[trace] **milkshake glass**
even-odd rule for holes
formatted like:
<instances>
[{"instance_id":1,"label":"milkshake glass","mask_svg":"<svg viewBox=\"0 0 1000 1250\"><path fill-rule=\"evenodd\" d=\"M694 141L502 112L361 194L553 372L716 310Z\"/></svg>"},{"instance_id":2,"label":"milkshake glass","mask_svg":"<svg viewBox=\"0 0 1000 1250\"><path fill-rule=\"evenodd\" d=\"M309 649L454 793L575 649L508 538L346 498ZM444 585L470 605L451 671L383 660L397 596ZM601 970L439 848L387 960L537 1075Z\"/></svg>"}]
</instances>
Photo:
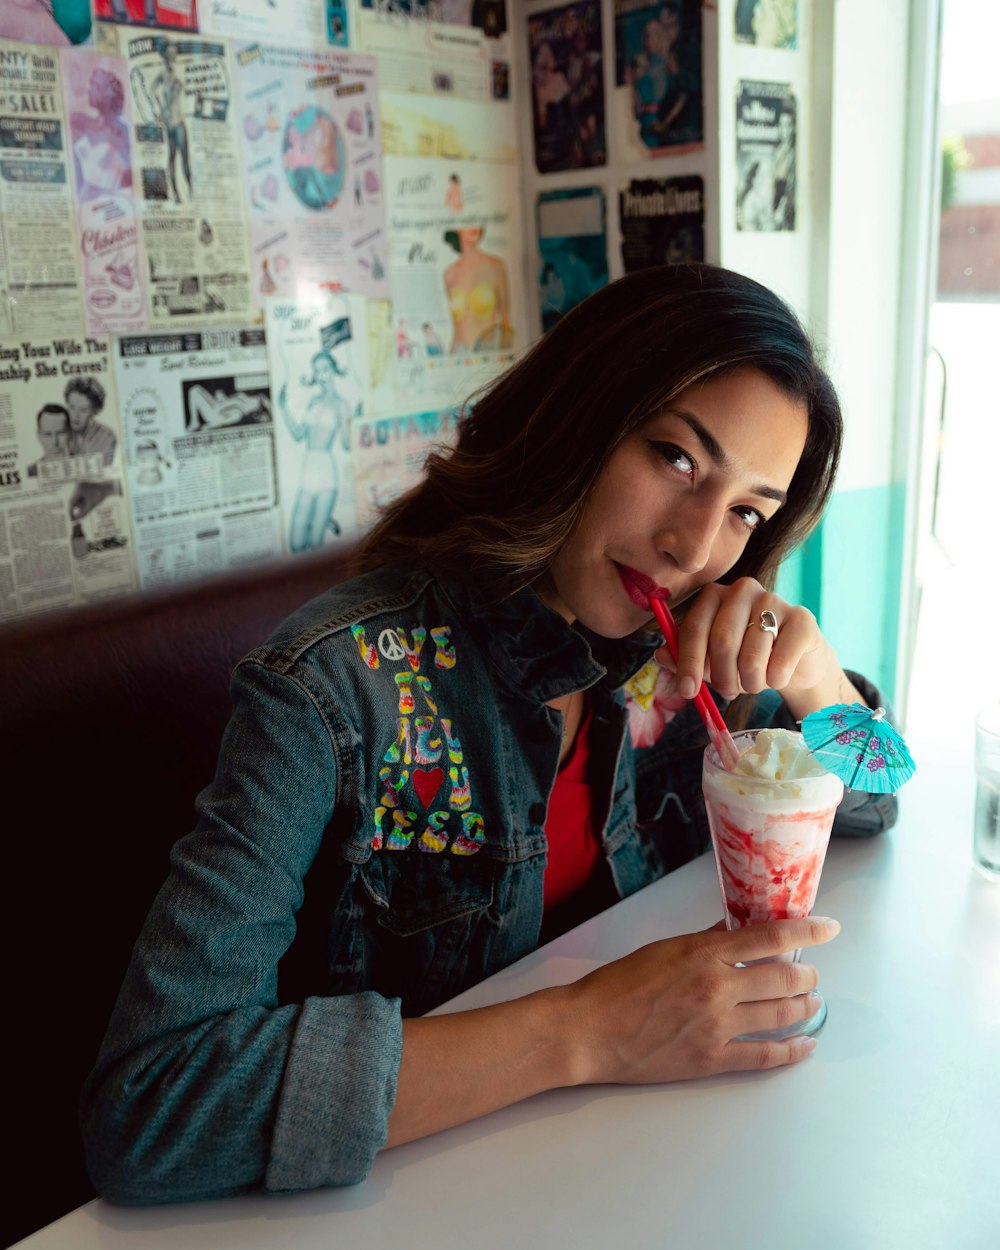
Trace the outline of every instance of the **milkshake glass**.
<instances>
[{"instance_id":1,"label":"milkshake glass","mask_svg":"<svg viewBox=\"0 0 1000 1250\"><path fill-rule=\"evenodd\" d=\"M703 771L703 789L727 925L730 930L778 919L808 917L813 906L836 809L844 794L844 782L821 767L809 753L800 734L782 730L750 730L734 734L745 772L724 770L714 747L705 748ZM826 1020L827 1007L822 999L815 1015L785 1028L745 1035L743 1040L774 1039L816 1034ZM799 962L801 949L754 963L778 960ZM765 747L763 760L754 758Z\"/></svg>"}]
</instances>

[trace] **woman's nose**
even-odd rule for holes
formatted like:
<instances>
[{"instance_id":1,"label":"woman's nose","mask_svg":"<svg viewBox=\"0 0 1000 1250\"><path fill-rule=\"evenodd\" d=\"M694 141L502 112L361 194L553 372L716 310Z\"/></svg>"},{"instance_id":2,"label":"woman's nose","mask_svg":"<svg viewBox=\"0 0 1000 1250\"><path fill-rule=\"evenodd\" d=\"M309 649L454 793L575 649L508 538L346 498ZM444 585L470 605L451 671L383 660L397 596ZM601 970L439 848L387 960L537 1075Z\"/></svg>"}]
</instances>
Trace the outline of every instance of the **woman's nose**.
<instances>
[{"instance_id":1,"label":"woman's nose","mask_svg":"<svg viewBox=\"0 0 1000 1250\"><path fill-rule=\"evenodd\" d=\"M659 548L673 559L681 572L692 574L700 572L708 563L724 517L723 511L717 506L710 504L697 505L692 502L679 517L675 517L669 529L665 529L658 544Z\"/></svg>"}]
</instances>

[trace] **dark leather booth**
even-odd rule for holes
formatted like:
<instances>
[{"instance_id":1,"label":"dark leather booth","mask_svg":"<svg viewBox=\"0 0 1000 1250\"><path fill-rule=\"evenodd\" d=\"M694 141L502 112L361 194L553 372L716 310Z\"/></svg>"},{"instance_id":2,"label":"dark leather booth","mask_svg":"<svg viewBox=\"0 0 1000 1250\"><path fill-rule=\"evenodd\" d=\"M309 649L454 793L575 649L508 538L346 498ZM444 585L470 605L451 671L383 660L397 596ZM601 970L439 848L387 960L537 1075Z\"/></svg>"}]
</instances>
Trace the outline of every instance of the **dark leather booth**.
<instances>
[{"instance_id":1,"label":"dark leather booth","mask_svg":"<svg viewBox=\"0 0 1000 1250\"><path fill-rule=\"evenodd\" d=\"M8 1160L0 1244L8 1245L95 1196L85 1171L77 1124L77 1096L98 1049L134 940L167 868L169 847L193 825L193 799L213 775L218 744L229 713L228 677L235 661L264 639L285 614L345 576L351 551L344 548L213 579L36 617L0 627L0 759L3 763L4 920L7 986L5 1086Z\"/></svg>"}]
</instances>

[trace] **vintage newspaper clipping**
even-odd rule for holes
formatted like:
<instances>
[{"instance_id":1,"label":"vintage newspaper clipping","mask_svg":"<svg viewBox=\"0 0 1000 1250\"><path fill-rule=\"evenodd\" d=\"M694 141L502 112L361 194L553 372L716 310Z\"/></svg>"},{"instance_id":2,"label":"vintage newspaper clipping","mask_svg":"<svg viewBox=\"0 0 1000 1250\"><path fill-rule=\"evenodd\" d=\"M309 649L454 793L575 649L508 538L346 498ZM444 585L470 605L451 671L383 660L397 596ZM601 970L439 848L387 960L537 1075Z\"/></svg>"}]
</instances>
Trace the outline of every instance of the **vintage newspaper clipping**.
<instances>
[{"instance_id":1,"label":"vintage newspaper clipping","mask_svg":"<svg viewBox=\"0 0 1000 1250\"><path fill-rule=\"evenodd\" d=\"M71 333L84 325L80 294L75 222L70 183L69 154L60 81L58 49L0 40L0 334Z\"/></svg>"},{"instance_id":2,"label":"vintage newspaper clipping","mask_svg":"<svg viewBox=\"0 0 1000 1250\"><path fill-rule=\"evenodd\" d=\"M521 255L515 184L509 165L482 161L449 161L387 156L385 160L391 243L391 274L398 395L405 408L461 406L470 393L500 373L512 360L524 332L515 315L511 288Z\"/></svg>"},{"instance_id":3,"label":"vintage newspaper clipping","mask_svg":"<svg viewBox=\"0 0 1000 1250\"><path fill-rule=\"evenodd\" d=\"M768 232L795 230L796 222L797 109L795 95L788 84L740 80L738 91L736 127L738 185L736 205L736 224L739 231Z\"/></svg>"},{"instance_id":4,"label":"vintage newspaper clipping","mask_svg":"<svg viewBox=\"0 0 1000 1250\"><path fill-rule=\"evenodd\" d=\"M362 0L358 12L359 47L378 55L380 87L399 92L414 92L455 102L498 98L493 82L495 64L510 69L505 0L444 0L430 4L417 0Z\"/></svg>"},{"instance_id":5,"label":"vintage newspaper clipping","mask_svg":"<svg viewBox=\"0 0 1000 1250\"><path fill-rule=\"evenodd\" d=\"M738 43L755 44L761 47L795 49L798 43L798 0L736 0L734 15L735 38Z\"/></svg>"},{"instance_id":6,"label":"vintage newspaper clipping","mask_svg":"<svg viewBox=\"0 0 1000 1250\"><path fill-rule=\"evenodd\" d=\"M98 22L126 23L157 27L191 30L198 30L198 5L195 0L110 0L92 0L94 16Z\"/></svg>"},{"instance_id":7,"label":"vintage newspaper clipping","mask_svg":"<svg viewBox=\"0 0 1000 1250\"><path fill-rule=\"evenodd\" d=\"M131 156L132 135L128 96L126 89L127 68L123 58L103 55L87 49L62 49L60 57L70 141L86 328L92 335L143 329L146 323L146 308L140 252L138 214L134 198Z\"/></svg>"},{"instance_id":8,"label":"vintage newspaper clipping","mask_svg":"<svg viewBox=\"0 0 1000 1250\"><path fill-rule=\"evenodd\" d=\"M324 49L291 49L256 43L233 45L246 176L255 290L260 303L269 296L299 298L310 285L335 285L374 297L388 296L384 195L382 183L379 111L374 58Z\"/></svg>"},{"instance_id":9,"label":"vintage newspaper clipping","mask_svg":"<svg viewBox=\"0 0 1000 1250\"><path fill-rule=\"evenodd\" d=\"M599 166L606 163L605 109L601 7L599 0L583 0L579 3L534 14L527 21L530 58L535 165L540 173Z\"/></svg>"},{"instance_id":10,"label":"vintage newspaper clipping","mask_svg":"<svg viewBox=\"0 0 1000 1250\"><path fill-rule=\"evenodd\" d=\"M368 404L369 374L364 297L330 293L305 304L276 298L267 302L265 309L273 389L280 496L289 550L297 555L357 534L351 454L351 423L365 414Z\"/></svg>"},{"instance_id":11,"label":"vintage newspaper clipping","mask_svg":"<svg viewBox=\"0 0 1000 1250\"><path fill-rule=\"evenodd\" d=\"M604 192L599 187L581 187L542 192L537 199L538 242L540 263L537 273L539 307L543 332L549 329L581 301L608 282Z\"/></svg>"},{"instance_id":12,"label":"vintage newspaper clipping","mask_svg":"<svg viewBox=\"0 0 1000 1250\"><path fill-rule=\"evenodd\" d=\"M139 578L142 587L216 573L248 563L278 558L283 549L277 494L271 396L263 329L257 327L125 337L118 341L115 359Z\"/></svg>"},{"instance_id":13,"label":"vintage newspaper clipping","mask_svg":"<svg viewBox=\"0 0 1000 1250\"><path fill-rule=\"evenodd\" d=\"M355 418L352 422L351 444L357 524L360 531L367 531L379 517L379 511L421 479L429 452L451 445L457 435L457 410L444 410L417 413L405 416Z\"/></svg>"},{"instance_id":14,"label":"vintage newspaper clipping","mask_svg":"<svg viewBox=\"0 0 1000 1250\"><path fill-rule=\"evenodd\" d=\"M669 5L656 0L613 0L615 27L615 81L613 130L622 156L631 159L652 158L692 151L703 144L702 25L702 0L674 0Z\"/></svg>"},{"instance_id":15,"label":"vintage newspaper clipping","mask_svg":"<svg viewBox=\"0 0 1000 1250\"><path fill-rule=\"evenodd\" d=\"M109 362L109 341L85 336L68 336L46 340L0 339L0 620L113 597L135 589L131 543L121 472L120 431Z\"/></svg>"},{"instance_id":16,"label":"vintage newspaper clipping","mask_svg":"<svg viewBox=\"0 0 1000 1250\"><path fill-rule=\"evenodd\" d=\"M347 0L281 0L280 6L275 0L201 0L199 7L199 24L202 32L242 39L255 39L281 43L286 46L321 47L326 44L348 46Z\"/></svg>"},{"instance_id":17,"label":"vintage newspaper clipping","mask_svg":"<svg viewBox=\"0 0 1000 1250\"><path fill-rule=\"evenodd\" d=\"M704 260L704 187L702 178L696 174L663 179L632 179L620 192L621 251L625 273L662 264Z\"/></svg>"},{"instance_id":18,"label":"vintage newspaper clipping","mask_svg":"<svg viewBox=\"0 0 1000 1250\"><path fill-rule=\"evenodd\" d=\"M161 330L182 321L187 325L252 323L258 314L252 294L232 83L225 43L161 31L138 34L128 28L111 26L121 53L127 57L134 139L134 166L145 256L150 327Z\"/></svg>"}]
</instances>

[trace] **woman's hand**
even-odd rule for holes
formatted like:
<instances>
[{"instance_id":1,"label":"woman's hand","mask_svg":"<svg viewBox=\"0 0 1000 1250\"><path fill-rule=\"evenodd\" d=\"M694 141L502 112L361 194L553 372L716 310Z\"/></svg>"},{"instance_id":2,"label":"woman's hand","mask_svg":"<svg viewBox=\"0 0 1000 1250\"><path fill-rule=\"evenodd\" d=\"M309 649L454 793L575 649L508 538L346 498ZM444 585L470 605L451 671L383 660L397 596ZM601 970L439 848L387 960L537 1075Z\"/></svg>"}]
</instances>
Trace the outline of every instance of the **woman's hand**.
<instances>
[{"instance_id":1,"label":"woman's hand","mask_svg":"<svg viewBox=\"0 0 1000 1250\"><path fill-rule=\"evenodd\" d=\"M631 1084L680 1080L734 1070L768 1068L799 1061L812 1052L814 1042L798 1036L782 1042L736 1041L737 1036L806 1021L819 1007L811 993L819 982L816 969L809 964L778 961L737 968L736 963L773 956L832 940L839 930L838 922L812 917L801 920L785 920L729 932L716 928L699 933L655 942L599 969L566 988L569 999L569 1032L576 1040L577 1082L583 1084L608 1082Z\"/></svg>"},{"instance_id":2,"label":"woman's hand","mask_svg":"<svg viewBox=\"0 0 1000 1250\"><path fill-rule=\"evenodd\" d=\"M676 671L679 693L688 698L694 697L702 680L709 681L726 699L771 688L781 693L796 719L833 703L865 702L862 696L846 677L833 650L821 632L814 615L804 607L792 605L748 576L728 585L713 583L702 588L679 624L679 654L676 669L666 647L658 649L655 659L670 671ZM760 628L772 621L771 613L778 633Z\"/></svg>"},{"instance_id":3,"label":"woman's hand","mask_svg":"<svg viewBox=\"0 0 1000 1250\"><path fill-rule=\"evenodd\" d=\"M805 1059L815 1044L801 1035L782 1042L734 1041L735 1036L805 1021L818 1007L808 994L817 984L816 969L807 964L779 961L738 968L737 963L778 955L831 940L839 930L837 922L815 918L784 920L731 932L718 928L655 942L602 967L570 985L553 987L488 1007L404 1020L402 1058L387 1145L396 1145L468 1121L542 1091L570 1085L598 1083L660 1083L729 1071L777 1067Z\"/></svg>"}]
</instances>

